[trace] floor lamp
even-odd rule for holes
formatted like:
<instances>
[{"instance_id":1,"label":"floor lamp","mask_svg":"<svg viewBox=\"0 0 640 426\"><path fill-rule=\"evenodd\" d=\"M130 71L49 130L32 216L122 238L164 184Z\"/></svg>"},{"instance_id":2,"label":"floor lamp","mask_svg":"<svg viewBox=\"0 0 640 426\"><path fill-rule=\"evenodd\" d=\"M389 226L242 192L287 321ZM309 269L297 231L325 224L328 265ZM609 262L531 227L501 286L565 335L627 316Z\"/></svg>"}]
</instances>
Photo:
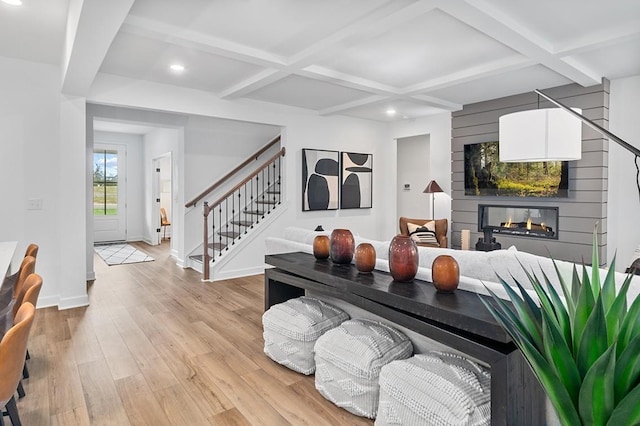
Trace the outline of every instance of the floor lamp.
<instances>
[{"instance_id":1,"label":"floor lamp","mask_svg":"<svg viewBox=\"0 0 640 426\"><path fill-rule=\"evenodd\" d=\"M423 192L424 193L430 193L432 196L432 219L435 220L435 193L439 193L444 191L442 189L435 180L431 180Z\"/></svg>"}]
</instances>

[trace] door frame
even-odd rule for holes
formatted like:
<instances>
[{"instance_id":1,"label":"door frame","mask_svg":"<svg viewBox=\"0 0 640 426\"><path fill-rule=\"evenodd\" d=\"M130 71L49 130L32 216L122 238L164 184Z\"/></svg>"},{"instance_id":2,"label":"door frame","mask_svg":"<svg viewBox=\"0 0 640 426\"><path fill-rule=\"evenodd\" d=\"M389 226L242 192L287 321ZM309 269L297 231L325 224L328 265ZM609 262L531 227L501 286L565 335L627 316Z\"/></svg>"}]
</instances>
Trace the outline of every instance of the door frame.
<instances>
[{"instance_id":1,"label":"door frame","mask_svg":"<svg viewBox=\"0 0 640 426\"><path fill-rule=\"evenodd\" d=\"M160 224L160 212L162 192L162 179L160 170L165 162L169 163L165 166L168 170L169 178L169 198L168 202L169 206L168 216L170 223L173 210L173 186L172 153L169 152L152 159L152 188L151 209L151 221L152 226L150 227L151 235L150 239L156 245L161 244L162 232ZM173 239L169 238L170 246L173 247Z\"/></svg>"}]
</instances>

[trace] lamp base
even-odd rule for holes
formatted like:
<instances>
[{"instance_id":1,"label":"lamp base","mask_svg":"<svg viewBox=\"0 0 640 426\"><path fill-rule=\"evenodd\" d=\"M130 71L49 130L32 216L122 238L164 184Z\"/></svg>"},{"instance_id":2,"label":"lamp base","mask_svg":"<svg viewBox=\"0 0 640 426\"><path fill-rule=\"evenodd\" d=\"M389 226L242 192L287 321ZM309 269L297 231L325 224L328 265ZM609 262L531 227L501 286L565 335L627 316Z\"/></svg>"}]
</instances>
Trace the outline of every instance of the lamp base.
<instances>
[{"instance_id":1,"label":"lamp base","mask_svg":"<svg viewBox=\"0 0 640 426\"><path fill-rule=\"evenodd\" d=\"M497 242L495 237L493 237L492 233L492 229L488 227L483 228L484 237L479 239L475 247L477 251L484 251L486 252L501 249L501 244Z\"/></svg>"}]
</instances>

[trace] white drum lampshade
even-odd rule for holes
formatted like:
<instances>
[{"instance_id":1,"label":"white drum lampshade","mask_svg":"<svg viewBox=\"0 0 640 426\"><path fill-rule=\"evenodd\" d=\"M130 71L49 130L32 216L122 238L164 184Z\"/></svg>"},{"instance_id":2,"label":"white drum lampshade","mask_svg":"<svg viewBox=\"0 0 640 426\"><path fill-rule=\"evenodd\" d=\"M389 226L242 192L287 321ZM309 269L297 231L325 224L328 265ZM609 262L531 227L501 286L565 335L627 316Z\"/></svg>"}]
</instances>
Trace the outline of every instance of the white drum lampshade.
<instances>
[{"instance_id":1,"label":"white drum lampshade","mask_svg":"<svg viewBox=\"0 0 640 426\"><path fill-rule=\"evenodd\" d=\"M504 115L499 118L499 156L501 162L567 161L577 160L581 159L581 136L582 124L580 120L560 108L549 108L523 111ZM573 111L582 112L578 108Z\"/></svg>"}]
</instances>

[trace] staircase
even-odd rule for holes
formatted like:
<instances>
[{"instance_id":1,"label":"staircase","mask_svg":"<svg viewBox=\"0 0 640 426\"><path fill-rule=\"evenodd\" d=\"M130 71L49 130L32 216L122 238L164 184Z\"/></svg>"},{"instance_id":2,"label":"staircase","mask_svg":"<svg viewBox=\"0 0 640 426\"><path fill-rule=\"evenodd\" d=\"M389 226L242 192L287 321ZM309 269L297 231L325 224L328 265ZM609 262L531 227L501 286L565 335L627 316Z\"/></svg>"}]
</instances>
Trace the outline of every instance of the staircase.
<instances>
[{"instance_id":1,"label":"staircase","mask_svg":"<svg viewBox=\"0 0 640 426\"><path fill-rule=\"evenodd\" d=\"M212 203L204 201L203 206L203 243L188 256L193 266L201 266L204 281L210 280L210 271L215 262L239 245L244 237L268 217L282 202L281 189L281 160L286 150L282 148L270 158L262 163L243 180ZM222 179L228 179L232 173L237 173L243 164ZM258 152L247 160L252 160L258 157ZM187 207L195 205L196 200L188 203ZM211 186L220 186L218 182ZM262 151L268 149L269 143Z\"/></svg>"}]
</instances>

